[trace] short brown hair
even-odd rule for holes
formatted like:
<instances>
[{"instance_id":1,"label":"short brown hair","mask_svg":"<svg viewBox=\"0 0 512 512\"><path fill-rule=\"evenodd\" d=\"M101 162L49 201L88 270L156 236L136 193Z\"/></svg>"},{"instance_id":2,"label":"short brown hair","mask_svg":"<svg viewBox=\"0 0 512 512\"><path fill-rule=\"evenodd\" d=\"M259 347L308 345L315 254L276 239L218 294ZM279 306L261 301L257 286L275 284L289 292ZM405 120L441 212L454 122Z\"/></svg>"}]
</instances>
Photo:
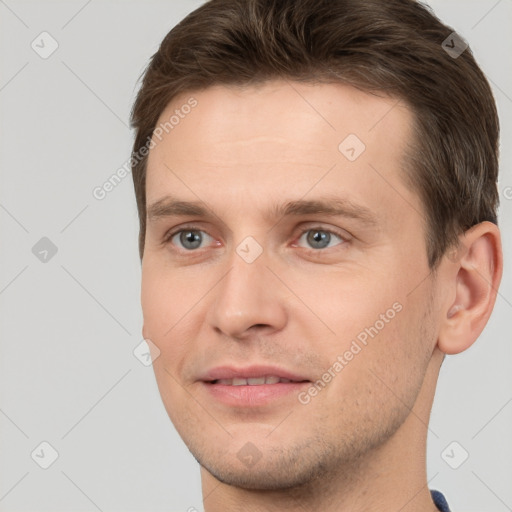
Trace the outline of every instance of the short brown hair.
<instances>
[{"instance_id":1,"label":"short brown hair","mask_svg":"<svg viewBox=\"0 0 512 512\"><path fill-rule=\"evenodd\" d=\"M448 53L442 45L454 30L445 25L424 5L414 0L210 0L190 14L169 32L148 64L132 112L131 122L136 133L132 156L132 171L140 223L139 252L143 258L146 223L146 197L145 184L147 152L141 157L141 149L148 144L160 115L171 100L179 94L204 89L213 85L254 85L275 79L283 79L317 83L345 83L368 92L381 92L404 101L415 114L415 135L407 156L406 180L420 196L426 212L426 242L430 267L434 269L448 248L455 244L460 233L483 221L497 222L496 210L499 200L497 187L499 123L491 88L468 47L457 57Z\"/></svg>"}]
</instances>

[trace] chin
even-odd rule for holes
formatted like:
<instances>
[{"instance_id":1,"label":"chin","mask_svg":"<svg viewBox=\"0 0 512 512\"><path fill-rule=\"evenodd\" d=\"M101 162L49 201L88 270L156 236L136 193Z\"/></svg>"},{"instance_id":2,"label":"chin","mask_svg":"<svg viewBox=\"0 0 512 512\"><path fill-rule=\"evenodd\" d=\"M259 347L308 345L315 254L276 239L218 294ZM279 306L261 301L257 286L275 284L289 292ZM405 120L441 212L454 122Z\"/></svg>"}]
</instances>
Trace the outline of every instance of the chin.
<instances>
[{"instance_id":1,"label":"chin","mask_svg":"<svg viewBox=\"0 0 512 512\"><path fill-rule=\"evenodd\" d=\"M240 469L221 467L217 465L214 467L202 465L202 467L208 471L215 479L225 484L239 488L254 490L268 491L298 488L302 488L312 479L301 473L291 472L289 469L285 472L276 468L274 464L270 467L263 467L258 470L252 469Z\"/></svg>"},{"instance_id":2,"label":"chin","mask_svg":"<svg viewBox=\"0 0 512 512\"><path fill-rule=\"evenodd\" d=\"M304 488L308 484L329 473L329 468L325 467L321 457L304 446L286 449L281 448L268 450L261 454L261 458L249 467L239 460L236 454L229 453L204 455L193 454L197 462L217 480L227 485L250 490L263 490L267 491L300 488Z\"/></svg>"}]
</instances>

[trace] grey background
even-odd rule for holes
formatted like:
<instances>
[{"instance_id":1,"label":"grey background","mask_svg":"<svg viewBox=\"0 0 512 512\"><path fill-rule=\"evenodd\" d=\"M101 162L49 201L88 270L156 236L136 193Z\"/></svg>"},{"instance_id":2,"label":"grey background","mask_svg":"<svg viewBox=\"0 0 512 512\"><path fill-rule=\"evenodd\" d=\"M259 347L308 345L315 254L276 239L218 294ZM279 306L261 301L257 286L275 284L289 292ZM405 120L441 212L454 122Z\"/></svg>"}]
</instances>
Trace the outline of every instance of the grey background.
<instances>
[{"instance_id":1,"label":"grey background","mask_svg":"<svg viewBox=\"0 0 512 512\"><path fill-rule=\"evenodd\" d=\"M0 1L0 162L1 168L0 201L1 256L0 273L1 340L0 373L0 511L171 511L202 510L198 466L172 427L160 399L151 367L144 366L132 353L141 341L140 270L137 249L137 216L130 174L101 201L91 194L128 160L133 137L127 122L140 73L166 33L201 1ZM431 420L427 455L429 486L444 491L454 511L512 511L512 349L509 320L512 315L512 274L507 265L492 319L478 342L464 354L448 357L443 366ZM472 1L429 1L439 16L467 39L493 86L502 123L501 198L500 216L506 265L511 262L512 202L512 78L510 59L512 52L512 0ZM46 30L60 46L45 60L30 46ZM38 466L52 454L42 443L48 442L60 455L47 470ZM35 255L49 246L45 236L58 248L42 261ZM451 466L461 462L466 451L470 457L455 470Z\"/></svg>"}]
</instances>

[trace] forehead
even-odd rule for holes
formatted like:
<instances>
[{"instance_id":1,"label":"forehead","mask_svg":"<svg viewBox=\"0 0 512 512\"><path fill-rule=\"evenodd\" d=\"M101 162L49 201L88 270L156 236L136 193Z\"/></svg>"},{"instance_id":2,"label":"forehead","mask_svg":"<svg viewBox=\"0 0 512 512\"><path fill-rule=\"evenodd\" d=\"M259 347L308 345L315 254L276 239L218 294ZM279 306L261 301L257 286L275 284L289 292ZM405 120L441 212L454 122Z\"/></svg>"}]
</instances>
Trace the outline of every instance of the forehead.
<instances>
[{"instance_id":1,"label":"forehead","mask_svg":"<svg viewBox=\"0 0 512 512\"><path fill-rule=\"evenodd\" d=\"M379 140L379 135L386 134L396 148L401 138L409 135L408 131L412 118L412 113L402 100L382 94L371 94L344 84L309 84L286 81L270 81L257 86L215 86L199 91L181 94L173 99L161 114L157 125L164 128L163 137L171 133L182 142L180 135L188 135L190 131L200 129L202 135L207 130L208 140L219 145L241 143L249 137L259 137L285 136L288 144L294 141L301 142L316 134L327 138L326 143L339 140L347 133L354 133L368 146ZM187 107L192 98L197 104L193 109ZM165 123L170 120L172 125L165 131ZM192 144L198 141L188 138ZM227 133L230 139L225 139Z\"/></svg>"},{"instance_id":2,"label":"forehead","mask_svg":"<svg viewBox=\"0 0 512 512\"><path fill-rule=\"evenodd\" d=\"M409 108L396 98L366 93L350 86L338 84L308 84L275 80L258 86L245 87L217 86L177 96L162 113L157 126L160 130L148 157L146 192L148 205L162 197L165 192L180 190L180 199L195 201L215 191L216 196L227 202L237 200L239 205L241 191L247 202L249 197L257 204L267 199L296 199L308 190L345 192L359 202L377 204L377 210L383 208L383 203L411 193L400 178L404 152L411 137L413 116Z\"/></svg>"}]
</instances>

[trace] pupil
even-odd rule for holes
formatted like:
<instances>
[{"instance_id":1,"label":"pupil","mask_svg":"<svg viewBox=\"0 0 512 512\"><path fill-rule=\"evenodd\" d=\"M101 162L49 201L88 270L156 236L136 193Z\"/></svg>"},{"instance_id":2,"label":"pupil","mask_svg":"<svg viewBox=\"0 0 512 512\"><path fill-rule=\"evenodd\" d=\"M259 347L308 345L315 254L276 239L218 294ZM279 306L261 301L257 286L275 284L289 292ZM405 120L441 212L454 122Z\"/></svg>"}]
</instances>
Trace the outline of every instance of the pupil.
<instances>
[{"instance_id":1,"label":"pupil","mask_svg":"<svg viewBox=\"0 0 512 512\"><path fill-rule=\"evenodd\" d=\"M200 245L201 241L201 237L198 232L193 231L189 231L187 232L183 232L181 235L181 242L185 248L192 249L196 248Z\"/></svg>"},{"instance_id":2,"label":"pupil","mask_svg":"<svg viewBox=\"0 0 512 512\"><path fill-rule=\"evenodd\" d=\"M319 247L326 247L328 244L330 240L330 234L322 231L311 231L309 237L309 241L311 245L318 248Z\"/></svg>"}]
</instances>

